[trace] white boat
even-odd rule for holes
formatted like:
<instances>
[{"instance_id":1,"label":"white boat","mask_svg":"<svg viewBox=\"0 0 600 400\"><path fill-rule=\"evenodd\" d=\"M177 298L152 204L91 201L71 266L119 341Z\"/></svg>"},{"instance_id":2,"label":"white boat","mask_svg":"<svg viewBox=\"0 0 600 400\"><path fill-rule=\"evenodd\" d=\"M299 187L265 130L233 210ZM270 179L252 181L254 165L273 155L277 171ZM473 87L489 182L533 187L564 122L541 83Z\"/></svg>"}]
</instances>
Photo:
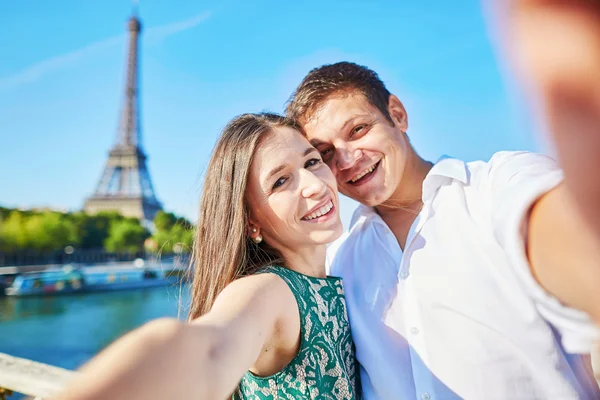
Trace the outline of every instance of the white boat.
<instances>
[{"instance_id":1,"label":"white boat","mask_svg":"<svg viewBox=\"0 0 600 400\"><path fill-rule=\"evenodd\" d=\"M168 268L159 264L144 267L143 263L114 266L110 265L75 267L69 265L61 268L48 269L42 272L27 273L17 276L12 284L5 289L5 295L12 296L52 295L106 291L128 290L170 285L177 283L181 277L182 269Z\"/></svg>"}]
</instances>

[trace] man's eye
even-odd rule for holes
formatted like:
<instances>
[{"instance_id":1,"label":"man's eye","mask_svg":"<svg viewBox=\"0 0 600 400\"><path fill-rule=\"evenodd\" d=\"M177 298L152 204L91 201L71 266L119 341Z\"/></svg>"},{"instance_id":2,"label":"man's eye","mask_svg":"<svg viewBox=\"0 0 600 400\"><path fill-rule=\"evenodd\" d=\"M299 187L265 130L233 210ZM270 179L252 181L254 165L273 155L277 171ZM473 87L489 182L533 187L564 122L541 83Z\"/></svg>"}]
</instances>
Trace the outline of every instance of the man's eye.
<instances>
[{"instance_id":1,"label":"man's eye","mask_svg":"<svg viewBox=\"0 0 600 400\"><path fill-rule=\"evenodd\" d=\"M273 189L275 189L279 187L285 183L286 182L287 178L283 177L281 178L279 178L274 184L272 188Z\"/></svg>"},{"instance_id":2,"label":"man's eye","mask_svg":"<svg viewBox=\"0 0 600 400\"><path fill-rule=\"evenodd\" d=\"M331 157L333 150L330 148L326 148L328 149L321 150L320 153L324 160L325 159L328 157Z\"/></svg>"},{"instance_id":3,"label":"man's eye","mask_svg":"<svg viewBox=\"0 0 600 400\"><path fill-rule=\"evenodd\" d=\"M352 136L353 136L358 133L365 129L365 125L358 125L352 130L351 135Z\"/></svg>"},{"instance_id":4,"label":"man's eye","mask_svg":"<svg viewBox=\"0 0 600 400\"><path fill-rule=\"evenodd\" d=\"M318 164L321 162L321 159L317 158L313 158L309 160L305 163L305 164L304 168L308 168Z\"/></svg>"}]
</instances>

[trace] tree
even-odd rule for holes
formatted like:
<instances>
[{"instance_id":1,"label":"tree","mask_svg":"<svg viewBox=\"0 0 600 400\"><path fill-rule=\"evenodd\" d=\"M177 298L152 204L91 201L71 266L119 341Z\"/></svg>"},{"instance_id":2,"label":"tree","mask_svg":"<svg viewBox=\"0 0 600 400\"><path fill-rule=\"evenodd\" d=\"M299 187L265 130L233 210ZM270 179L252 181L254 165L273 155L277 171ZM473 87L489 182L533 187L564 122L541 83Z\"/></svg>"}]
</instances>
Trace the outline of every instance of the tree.
<instances>
[{"instance_id":1,"label":"tree","mask_svg":"<svg viewBox=\"0 0 600 400\"><path fill-rule=\"evenodd\" d=\"M154 220L154 224L157 230L162 231L169 231L176 223L178 219L173 213L168 213L161 210L156 213Z\"/></svg>"},{"instance_id":2,"label":"tree","mask_svg":"<svg viewBox=\"0 0 600 400\"><path fill-rule=\"evenodd\" d=\"M17 210L0 207L0 251L10 253L28 250L50 253L63 250L68 245L83 249L105 249L109 251L127 251L134 252L143 250L145 241L150 235L137 218L126 218L116 212L103 212L93 215L86 214L82 212L66 213L51 211ZM193 227L190 222L173 214L160 211L154 221L156 229L152 239L160 251L169 253L174 251L173 244L179 244L183 251L190 251L193 234Z\"/></svg>"},{"instance_id":3,"label":"tree","mask_svg":"<svg viewBox=\"0 0 600 400\"><path fill-rule=\"evenodd\" d=\"M108 238L104 241L104 246L106 250L114 252L135 252L143 250L144 240L150 236L149 232L141 225L137 219L123 219L119 220L113 221L110 226Z\"/></svg>"},{"instance_id":4,"label":"tree","mask_svg":"<svg viewBox=\"0 0 600 400\"><path fill-rule=\"evenodd\" d=\"M86 214L82 212L72 214L72 218L77 229L77 233L80 239L80 247L83 249L98 249L103 247L106 240L109 236L110 227L113 222L123 220L123 216L116 212L112 211L110 212L103 212L93 215Z\"/></svg>"},{"instance_id":5,"label":"tree","mask_svg":"<svg viewBox=\"0 0 600 400\"><path fill-rule=\"evenodd\" d=\"M176 214L160 211L155 215L154 223L156 230L152 236L152 240L155 244L159 252L171 253L175 251L174 246L178 245L182 252L190 252L193 240L193 226L187 219L175 216Z\"/></svg>"},{"instance_id":6,"label":"tree","mask_svg":"<svg viewBox=\"0 0 600 400\"><path fill-rule=\"evenodd\" d=\"M193 243L194 233L193 227L190 225L178 224L173 227L171 231L175 240L175 243L179 244L184 252L191 252Z\"/></svg>"},{"instance_id":7,"label":"tree","mask_svg":"<svg viewBox=\"0 0 600 400\"><path fill-rule=\"evenodd\" d=\"M25 219L19 211L14 210L9 212L7 218L0 224L0 249L4 252L14 252L14 251L26 248L28 241L27 234L25 228Z\"/></svg>"},{"instance_id":8,"label":"tree","mask_svg":"<svg viewBox=\"0 0 600 400\"><path fill-rule=\"evenodd\" d=\"M46 252L61 249L68 245L75 246L79 244L76 228L72 221L64 214L56 212L44 212L27 218L24 224L27 240L25 248L33 249Z\"/></svg>"},{"instance_id":9,"label":"tree","mask_svg":"<svg viewBox=\"0 0 600 400\"><path fill-rule=\"evenodd\" d=\"M3 207L0 206L0 221L2 221L8 217L8 215L11 211L10 209Z\"/></svg>"}]
</instances>

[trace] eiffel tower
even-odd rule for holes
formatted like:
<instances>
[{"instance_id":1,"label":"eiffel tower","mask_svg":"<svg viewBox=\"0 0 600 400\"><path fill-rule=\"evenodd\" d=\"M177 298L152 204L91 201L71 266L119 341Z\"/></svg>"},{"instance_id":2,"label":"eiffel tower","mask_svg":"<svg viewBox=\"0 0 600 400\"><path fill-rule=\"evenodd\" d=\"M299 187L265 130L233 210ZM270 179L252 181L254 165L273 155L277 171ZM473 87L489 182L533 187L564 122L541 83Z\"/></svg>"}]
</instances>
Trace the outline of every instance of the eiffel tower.
<instances>
[{"instance_id":1,"label":"eiffel tower","mask_svg":"<svg viewBox=\"0 0 600 400\"><path fill-rule=\"evenodd\" d=\"M125 216L139 218L144 224L152 221L157 211L162 209L161 203L157 200L146 164L147 158L141 146L138 88L138 45L141 23L134 10L133 16L128 20L127 28L129 35L129 46L127 64L127 77L124 101L116 143L110 151L109 156L100 180L93 195L86 200L84 207L85 212L93 214L103 211L116 211Z\"/></svg>"}]
</instances>

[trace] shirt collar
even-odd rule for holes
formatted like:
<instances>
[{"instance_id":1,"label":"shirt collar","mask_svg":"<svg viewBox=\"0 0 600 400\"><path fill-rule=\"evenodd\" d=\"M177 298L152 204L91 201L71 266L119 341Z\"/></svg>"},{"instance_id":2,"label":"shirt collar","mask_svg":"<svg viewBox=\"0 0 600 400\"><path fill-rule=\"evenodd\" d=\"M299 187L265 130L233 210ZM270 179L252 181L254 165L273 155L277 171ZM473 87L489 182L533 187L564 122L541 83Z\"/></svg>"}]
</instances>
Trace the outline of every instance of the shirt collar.
<instances>
[{"instance_id":1,"label":"shirt collar","mask_svg":"<svg viewBox=\"0 0 600 400\"><path fill-rule=\"evenodd\" d=\"M441 186L449 180L456 180L464 184L468 183L469 176L467 166L463 161L444 155L435 163L425 178L423 185L423 202L425 203L430 201ZM351 229L363 216L365 219L372 218L376 221L384 222L374 208L363 204L359 204L352 217L350 225Z\"/></svg>"},{"instance_id":2,"label":"shirt collar","mask_svg":"<svg viewBox=\"0 0 600 400\"><path fill-rule=\"evenodd\" d=\"M468 173L466 164L462 161L445 155L440 157L426 176L425 181L429 179L434 176L446 178L450 178L461 182L465 184L468 182Z\"/></svg>"},{"instance_id":3,"label":"shirt collar","mask_svg":"<svg viewBox=\"0 0 600 400\"><path fill-rule=\"evenodd\" d=\"M427 175L423 183L422 192L422 197L424 204L430 202L433 198L438 189L449 181L455 180L464 184L468 184L468 172L466 164L462 161L445 155L439 158Z\"/></svg>"}]
</instances>

